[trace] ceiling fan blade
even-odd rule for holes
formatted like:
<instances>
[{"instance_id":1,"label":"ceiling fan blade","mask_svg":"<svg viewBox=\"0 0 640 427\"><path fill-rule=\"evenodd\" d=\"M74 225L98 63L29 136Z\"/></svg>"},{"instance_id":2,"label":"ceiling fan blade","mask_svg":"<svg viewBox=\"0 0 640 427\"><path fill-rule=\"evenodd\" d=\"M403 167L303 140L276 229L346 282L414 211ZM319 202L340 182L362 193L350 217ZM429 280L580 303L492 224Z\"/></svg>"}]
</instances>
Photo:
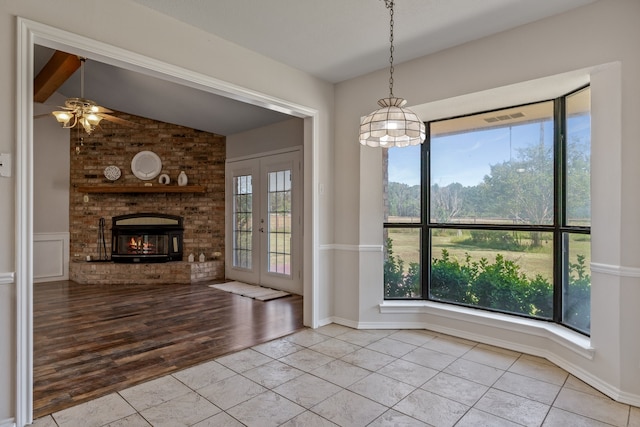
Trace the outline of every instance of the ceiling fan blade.
<instances>
[{"instance_id":1,"label":"ceiling fan blade","mask_svg":"<svg viewBox=\"0 0 640 427\"><path fill-rule=\"evenodd\" d=\"M104 114L99 114L100 117L105 120L118 124L129 127L136 128L141 126L137 123L132 122L115 116L112 116Z\"/></svg>"},{"instance_id":2,"label":"ceiling fan blade","mask_svg":"<svg viewBox=\"0 0 640 427\"><path fill-rule=\"evenodd\" d=\"M107 108L100 106L96 106L97 110L97 111L94 112L101 114L99 113L113 113L113 111Z\"/></svg>"}]
</instances>

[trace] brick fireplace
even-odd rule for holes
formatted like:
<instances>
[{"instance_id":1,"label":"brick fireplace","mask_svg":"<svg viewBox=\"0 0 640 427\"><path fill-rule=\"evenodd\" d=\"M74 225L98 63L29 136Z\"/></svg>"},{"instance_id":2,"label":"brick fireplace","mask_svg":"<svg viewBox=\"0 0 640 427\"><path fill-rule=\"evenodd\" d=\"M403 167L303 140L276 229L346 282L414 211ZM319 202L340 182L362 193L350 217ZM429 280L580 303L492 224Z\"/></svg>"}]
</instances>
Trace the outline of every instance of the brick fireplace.
<instances>
[{"instance_id":1,"label":"brick fireplace","mask_svg":"<svg viewBox=\"0 0 640 427\"><path fill-rule=\"evenodd\" d=\"M155 263L175 261L181 261L183 256L183 218L171 215L152 213L140 213L114 216L112 222L111 261L125 263Z\"/></svg>"},{"instance_id":2,"label":"brick fireplace","mask_svg":"<svg viewBox=\"0 0 640 427\"><path fill-rule=\"evenodd\" d=\"M189 283L194 281L224 278L224 246L225 162L226 142L223 136L116 112L118 117L137 123L139 127L131 128L104 121L92 136L72 128L70 143L70 205L69 218L71 263L69 271L71 280L86 284L133 283ZM113 217L150 212L183 218L183 259L160 264L142 265L117 264L97 261L100 252L99 229L101 217L108 228L104 232L107 250L111 248L111 226ZM160 157L162 164L161 174L167 174L172 181L168 184L160 184L157 178L147 181L140 180L131 172L131 160L140 151L151 151ZM117 166L122 173L117 181L108 180L103 172L107 166ZM179 172L184 170L188 177L188 187L178 188L177 181ZM190 254L194 254L195 262L186 261ZM204 262L199 261L199 254L204 254Z\"/></svg>"}]
</instances>

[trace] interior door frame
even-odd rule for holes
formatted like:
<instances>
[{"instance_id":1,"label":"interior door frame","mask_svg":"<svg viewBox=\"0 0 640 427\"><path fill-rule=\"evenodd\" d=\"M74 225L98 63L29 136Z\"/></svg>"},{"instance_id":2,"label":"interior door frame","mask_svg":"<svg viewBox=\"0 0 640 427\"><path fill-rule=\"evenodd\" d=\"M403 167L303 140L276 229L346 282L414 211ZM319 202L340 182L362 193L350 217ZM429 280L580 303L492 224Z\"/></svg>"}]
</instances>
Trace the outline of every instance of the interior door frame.
<instances>
[{"instance_id":1,"label":"interior door frame","mask_svg":"<svg viewBox=\"0 0 640 427\"><path fill-rule=\"evenodd\" d=\"M299 147L290 147L292 148L261 153L237 158L227 159L225 167L226 186L225 205L226 220L225 233L225 271L234 273L229 278L250 283L263 285L294 293L304 294L304 290L298 284L302 282L304 252L302 219L304 214L300 196L304 197L304 171L301 165L301 155L304 151ZM259 176L258 181L254 180L252 209L253 215L253 231L252 247L261 249L262 245L260 242L264 235L258 231L257 222L254 217L263 213L265 190L263 161L270 158L281 157L286 155L295 156L292 160L292 173L295 178L294 184L298 188L294 188L294 211L296 223L292 224L295 240L291 246L292 258L296 261L292 264L297 268L292 272L291 283L281 287L273 281L262 282L264 261L260 259L261 251L253 252L252 271L233 268L233 243L234 231L232 214L233 210L233 175L229 172L233 169L238 169L244 173L249 173ZM296 171L296 162L300 169ZM255 197L256 193L260 197Z\"/></svg>"},{"instance_id":2,"label":"interior door frame","mask_svg":"<svg viewBox=\"0 0 640 427\"><path fill-rule=\"evenodd\" d=\"M121 48L18 16L16 20L16 120L15 171L15 234L14 238L16 303L15 378L15 421L17 425L27 425L33 422L33 184L34 177L33 162L33 95L34 63L33 53L35 44L80 55L112 65L165 79L174 82L287 114L304 119L304 178L303 227L306 231L304 242L304 279L303 321L306 326L314 328L319 326L319 272L317 267L319 260L319 173L319 110L252 90Z\"/></svg>"}]
</instances>

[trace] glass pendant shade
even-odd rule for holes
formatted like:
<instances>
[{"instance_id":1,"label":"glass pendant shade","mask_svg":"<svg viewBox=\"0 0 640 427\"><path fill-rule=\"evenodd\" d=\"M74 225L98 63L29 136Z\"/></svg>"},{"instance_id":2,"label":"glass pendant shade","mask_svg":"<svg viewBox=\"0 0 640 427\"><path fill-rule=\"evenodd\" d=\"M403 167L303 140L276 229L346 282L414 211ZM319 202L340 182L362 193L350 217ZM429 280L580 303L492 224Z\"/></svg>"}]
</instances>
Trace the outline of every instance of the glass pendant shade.
<instances>
[{"instance_id":1,"label":"glass pendant shade","mask_svg":"<svg viewBox=\"0 0 640 427\"><path fill-rule=\"evenodd\" d=\"M390 97L381 99L378 102L381 108L362 118L360 126L360 134L359 139L361 144L372 147L404 147L412 145L419 145L425 140L426 134L425 126L415 113L410 110L402 107L407 103L403 98Z\"/></svg>"},{"instance_id":2,"label":"glass pendant shade","mask_svg":"<svg viewBox=\"0 0 640 427\"><path fill-rule=\"evenodd\" d=\"M74 116L69 112L65 111L55 111L51 114L53 114L58 122L62 124L63 127L69 127L69 123Z\"/></svg>"},{"instance_id":3,"label":"glass pendant shade","mask_svg":"<svg viewBox=\"0 0 640 427\"><path fill-rule=\"evenodd\" d=\"M95 114L92 113L87 115L86 114L86 118L89 123L93 126L95 126L99 124L102 119L101 117Z\"/></svg>"},{"instance_id":4,"label":"glass pendant shade","mask_svg":"<svg viewBox=\"0 0 640 427\"><path fill-rule=\"evenodd\" d=\"M102 119L100 117L94 114L89 114L87 115L79 118L78 121L84 128L86 132L90 135L95 129L95 128L99 123Z\"/></svg>"}]
</instances>

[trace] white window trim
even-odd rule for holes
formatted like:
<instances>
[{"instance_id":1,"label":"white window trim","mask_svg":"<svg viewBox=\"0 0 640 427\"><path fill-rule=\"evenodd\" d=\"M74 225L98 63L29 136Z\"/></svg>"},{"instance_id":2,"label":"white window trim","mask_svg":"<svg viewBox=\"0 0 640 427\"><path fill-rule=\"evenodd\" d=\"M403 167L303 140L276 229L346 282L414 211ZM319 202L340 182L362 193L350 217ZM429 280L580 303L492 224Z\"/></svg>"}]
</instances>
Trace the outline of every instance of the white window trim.
<instances>
[{"instance_id":1,"label":"white window trim","mask_svg":"<svg viewBox=\"0 0 640 427\"><path fill-rule=\"evenodd\" d=\"M489 311L430 301L401 301L387 300L379 305L380 314L424 314L484 326L516 333L536 336L548 339L558 344L588 360L592 360L595 354L595 350L591 345L590 338L556 323L532 319ZM531 354L535 354L529 346L521 346L512 342L494 340L491 344ZM477 335L456 330L455 335L464 338L486 342L486 337L480 340ZM425 322L425 329L436 329L441 332L453 333L453 331L440 328L434 324Z\"/></svg>"}]
</instances>

